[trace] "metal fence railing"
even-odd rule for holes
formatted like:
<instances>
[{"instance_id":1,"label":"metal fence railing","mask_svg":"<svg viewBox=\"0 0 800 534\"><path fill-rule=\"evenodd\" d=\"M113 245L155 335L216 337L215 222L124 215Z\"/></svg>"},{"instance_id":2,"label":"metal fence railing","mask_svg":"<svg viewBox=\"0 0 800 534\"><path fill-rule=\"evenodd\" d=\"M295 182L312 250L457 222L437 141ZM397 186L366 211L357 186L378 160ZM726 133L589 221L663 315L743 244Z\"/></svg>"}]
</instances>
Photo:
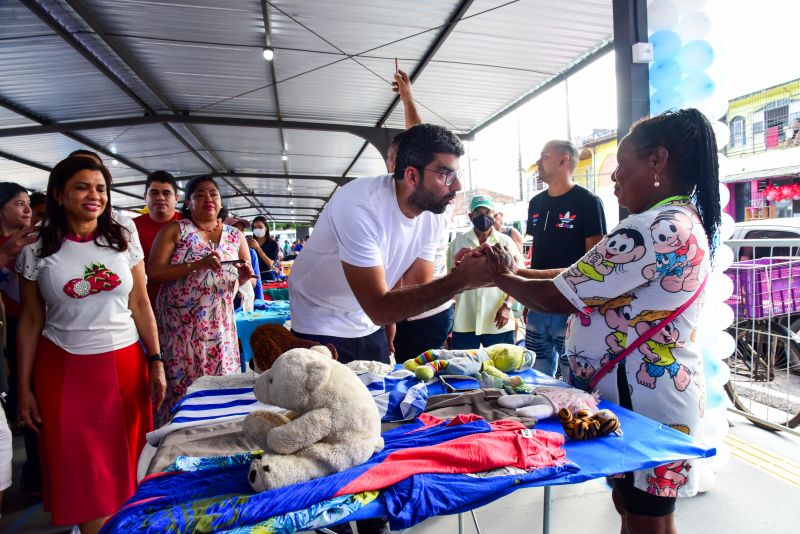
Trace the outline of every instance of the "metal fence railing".
<instances>
[{"instance_id":1,"label":"metal fence railing","mask_svg":"<svg viewBox=\"0 0 800 534\"><path fill-rule=\"evenodd\" d=\"M800 330L800 239L782 239L778 240L732 240L725 242L733 249L735 261L726 273L733 281L733 293L728 302L734 311L735 318L728 331L736 342L735 352L726 361L731 373L726 390L734 406L733 410L747 417L757 425L776 430L791 429L800 425L800 338L797 334Z\"/></svg>"}]
</instances>

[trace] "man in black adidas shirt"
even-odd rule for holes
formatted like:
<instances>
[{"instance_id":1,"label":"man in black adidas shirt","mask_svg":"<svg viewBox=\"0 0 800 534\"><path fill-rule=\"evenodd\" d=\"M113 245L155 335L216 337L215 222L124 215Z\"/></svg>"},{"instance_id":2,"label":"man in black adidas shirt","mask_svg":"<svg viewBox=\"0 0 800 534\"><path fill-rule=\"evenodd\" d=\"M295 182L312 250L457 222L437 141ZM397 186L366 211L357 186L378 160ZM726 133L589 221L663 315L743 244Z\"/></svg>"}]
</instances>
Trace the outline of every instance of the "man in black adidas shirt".
<instances>
[{"instance_id":1,"label":"man in black adidas shirt","mask_svg":"<svg viewBox=\"0 0 800 534\"><path fill-rule=\"evenodd\" d=\"M529 204L526 233L533 237L533 248L531 269L559 269L571 266L599 241L606 232L605 217L601 200L594 194L573 181L573 174L578 162L579 153L573 144L568 141L554 140L546 143L537 162L539 177L548 185L548 189L533 197ZM569 364L564 351L564 340L567 316L528 311L525 347L536 352L535 369L551 376L555 376L561 361L563 375Z\"/></svg>"}]
</instances>

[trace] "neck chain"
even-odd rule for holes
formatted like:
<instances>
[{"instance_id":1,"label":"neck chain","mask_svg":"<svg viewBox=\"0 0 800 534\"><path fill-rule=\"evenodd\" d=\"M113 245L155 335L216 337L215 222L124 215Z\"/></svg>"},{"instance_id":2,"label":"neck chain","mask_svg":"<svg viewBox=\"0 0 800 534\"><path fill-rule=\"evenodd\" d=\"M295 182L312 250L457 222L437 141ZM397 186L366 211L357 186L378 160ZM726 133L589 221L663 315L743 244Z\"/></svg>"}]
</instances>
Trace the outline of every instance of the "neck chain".
<instances>
[{"instance_id":1,"label":"neck chain","mask_svg":"<svg viewBox=\"0 0 800 534\"><path fill-rule=\"evenodd\" d=\"M196 223L195 222L195 226L199 229L198 230L205 232L212 232L218 228L220 223L220 219L217 219L215 224L212 228L208 229L203 228L200 224Z\"/></svg>"},{"instance_id":2,"label":"neck chain","mask_svg":"<svg viewBox=\"0 0 800 534\"><path fill-rule=\"evenodd\" d=\"M673 202L683 201L687 201L691 198L687 195L675 195L662 200L651 207L651 209L657 207L672 203Z\"/></svg>"}]
</instances>

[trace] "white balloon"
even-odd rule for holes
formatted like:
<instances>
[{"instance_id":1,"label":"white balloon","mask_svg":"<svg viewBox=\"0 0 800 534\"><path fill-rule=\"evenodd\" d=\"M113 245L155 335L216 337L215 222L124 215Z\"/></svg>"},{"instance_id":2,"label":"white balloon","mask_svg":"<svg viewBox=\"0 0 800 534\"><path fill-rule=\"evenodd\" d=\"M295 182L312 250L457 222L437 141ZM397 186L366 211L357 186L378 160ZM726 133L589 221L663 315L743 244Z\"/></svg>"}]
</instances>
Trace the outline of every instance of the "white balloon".
<instances>
[{"instance_id":1,"label":"white balloon","mask_svg":"<svg viewBox=\"0 0 800 534\"><path fill-rule=\"evenodd\" d=\"M724 302L709 302L704 304L701 314L700 321L704 326L712 330L724 330L732 324L735 318L732 308Z\"/></svg>"},{"instance_id":2,"label":"white balloon","mask_svg":"<svg viewBox=\"0 0 800 534\"><path fill-rule=\"evenodd\" d=\"M711 23L709 17L705 12L699 11L688 12L680 10L686 14L679 21L676 28L676 32L681 38L684 43L699 39L703 39L710 33Z\"/></svg>"},{"instance_id":3,"label":"white balloon","mask_svg":"<svg viewBox=\"0 0 800 534\"><path fill-rule=\"evenodd\" d=\"M726 244L722 243L716 248L715 255L715 259L714 270L722 272L729 268L734 263L734 257L733 250Z\"/></svg>"},{"instance_id":4,"label":"white balloon","mask_svg":"<svg viewBox=\"0 0 800 534\"><path fill-rule=\"evenodd\" d=\"M730 132L729 127L725 124L721 122L717 119L712 122L712 127L714 131L715 136L718 150L722 150L723 148L727 146L730 140Z\"/></svg>"},{"instance_id":5,"label":"white balloon","mask_svg":"<svg viewBox=\"0 0 800 534\"><path fill-rule=\"evenodd\" d=\"M694 476L699 477L698 490L701 493L707 492L713 489L715 485L715 480L716 476L712 466L708 463L700 459L695 459L693 463Z\"/></svg>"},{"instance_id":6,"label":"white balloon","mask_svg":"<svg viewBox=\"0 0 800 534\"><path fill-rule=\"evenodd\" d=\"M675 27L678 21L678 9L672 1L668 0L652 0L648 6L647 16L649 33L664 29L671 29Z\"/></svg>"},{"instance_id":7,"label":"white balloon","mask_svg":"<svg viewBox=\"0 0 800 534\"><path fill-rule=\"evenodd\" d=\"M722 96L715 91L709 98L697 104L697 109L701 111L708 119L712 124L718 121L727 115L728 105L728 101ZM714 82L719 86L719 82L710 72L706 71ZM725 146L717 146L721 150Z\"/></svg>"},{"instance_id":8,"label":"white balloon","mask_svg":"<svg viewBox=\"0 0 800 534\"><path fill-rule=\"evenodd\" d=\"M730 369L727 364L723 363L720 367L718 373L714 376L709 379L709 382L714 386L720 388L727 384L730 379L731 374Z\"/></svg>"},{"instance_id":9,"label":"white balloon","mask_svg":"<svg viewBox=\"0 0 800 534\"><path fill-rule=\"evenodd\" d=\"M719 178L721 181L729 175L734 173L734 168L727 156L721 153L718 153ZM728 193L728 201L730 198L729 191ZM727 201L723 205L727 205ZM723 186L724 187L721 183L721 190Z\"/></svg>"},{"instance_id":10,"label":"white balloon","mask_svg":"<svg viewBox=\"0 0 800 534\"><path fill-rule=\"evenodd\" d=\"M716 409L707 409L703 421L704 426L703 429L702 441L710 445L716 445L729 431L729 426L725 408L718 408Z\"/></svg>"},{"instance_id":11,"label":"white balloon","mask_svg":"<svg viewBox=\"0 0 800 534\"><path fill-rule=\"evenodd\" d=\"M681 13L687 13L698 10L706 3L705 0L673 0L676 6Z\"/></svg>"},{"instance_id":12,"label":"white balloon","mask_svg":"<svg viewBox=\"0 0 800 534\"><path fill-rule=\"evenodd\" d=\"M724 302L732 295L734 287L732 279L723 272L716 271L712 271L709 275L705 290L706 303L719 302Z\"/></svg>"},{"instance_id":13,"label":"white balloon","mask_svg":"<svg viewBox=\"0 0 800 534\"><path fill-rule=\"evenodd\" d=\"M720 233L720 239L724 241L725 240L730 239L734 232L735 228L735 222L733 218L728 214L723 212L721 216Z\"/></svg>"},{"instance_id":14,"label":"white balloon","mask_svg":"<svg viewBox=\"0 0 800 534\"><path fill-rule=\"evenodd\" d=\"M730 191L727 185L721 182L719 186L720 200L720 207L724 209L728 204L730 200ZM722 164L720 164L720 177L722 177ZM719 156L725 157L725 163L727 166L727 158L722 155Z\"/></svg>"},{"instance_id":15,"label":"white balloon","mask_svg":"<svg viewBox=\"0 0 800 534\"><path fill-rule=\"evenodd\" d=\"M712 458L711 463L713 467L714 471L718 471L729 463L731 456L730 449L725 443L719 443L714 446L716 446L717 454Z\"/></svg>"},{"instance_id":16,"label":"white balloon","mask_svg":"<svg viewBox=\"0 0 800 534\"><path fill-rule=\"evenodd\" d=\"M713 352L720 360L725 360L735 351L736 345L734 338L726 331L719 331L715 338Z\"/></svg>"}]
</instances>

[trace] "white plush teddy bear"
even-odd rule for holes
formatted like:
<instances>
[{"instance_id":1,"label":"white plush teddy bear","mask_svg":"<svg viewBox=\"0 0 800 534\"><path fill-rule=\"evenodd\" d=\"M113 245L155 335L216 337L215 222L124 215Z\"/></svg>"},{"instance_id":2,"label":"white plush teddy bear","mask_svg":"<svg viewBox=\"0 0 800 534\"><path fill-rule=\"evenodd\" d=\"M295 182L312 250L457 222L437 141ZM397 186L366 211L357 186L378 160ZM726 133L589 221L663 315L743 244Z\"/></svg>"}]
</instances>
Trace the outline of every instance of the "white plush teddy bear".
<instances>
[{"instance_id":1,"label":"white plush teddy bear","mask_svg":"<svg viewBox=\"0 0 800 534\"><path fill-rule=\"evenodd\" d=\"M243 430L247 437L266 451L263 457L253 460L249 473L249 481L254 490L258 492L289 485L321 477L351 468L364 462L383 448L383 440L380 435L380 415L368 389L354 373L344 365L332 359L329 350L322 345L310 349L298 348L287 351L278 358L270 369L259 376L254 385L255 396L261 402L288 409L295 412L288 417L269 411L254 411L244 419Z\"/></svg>"}]
</instances>

